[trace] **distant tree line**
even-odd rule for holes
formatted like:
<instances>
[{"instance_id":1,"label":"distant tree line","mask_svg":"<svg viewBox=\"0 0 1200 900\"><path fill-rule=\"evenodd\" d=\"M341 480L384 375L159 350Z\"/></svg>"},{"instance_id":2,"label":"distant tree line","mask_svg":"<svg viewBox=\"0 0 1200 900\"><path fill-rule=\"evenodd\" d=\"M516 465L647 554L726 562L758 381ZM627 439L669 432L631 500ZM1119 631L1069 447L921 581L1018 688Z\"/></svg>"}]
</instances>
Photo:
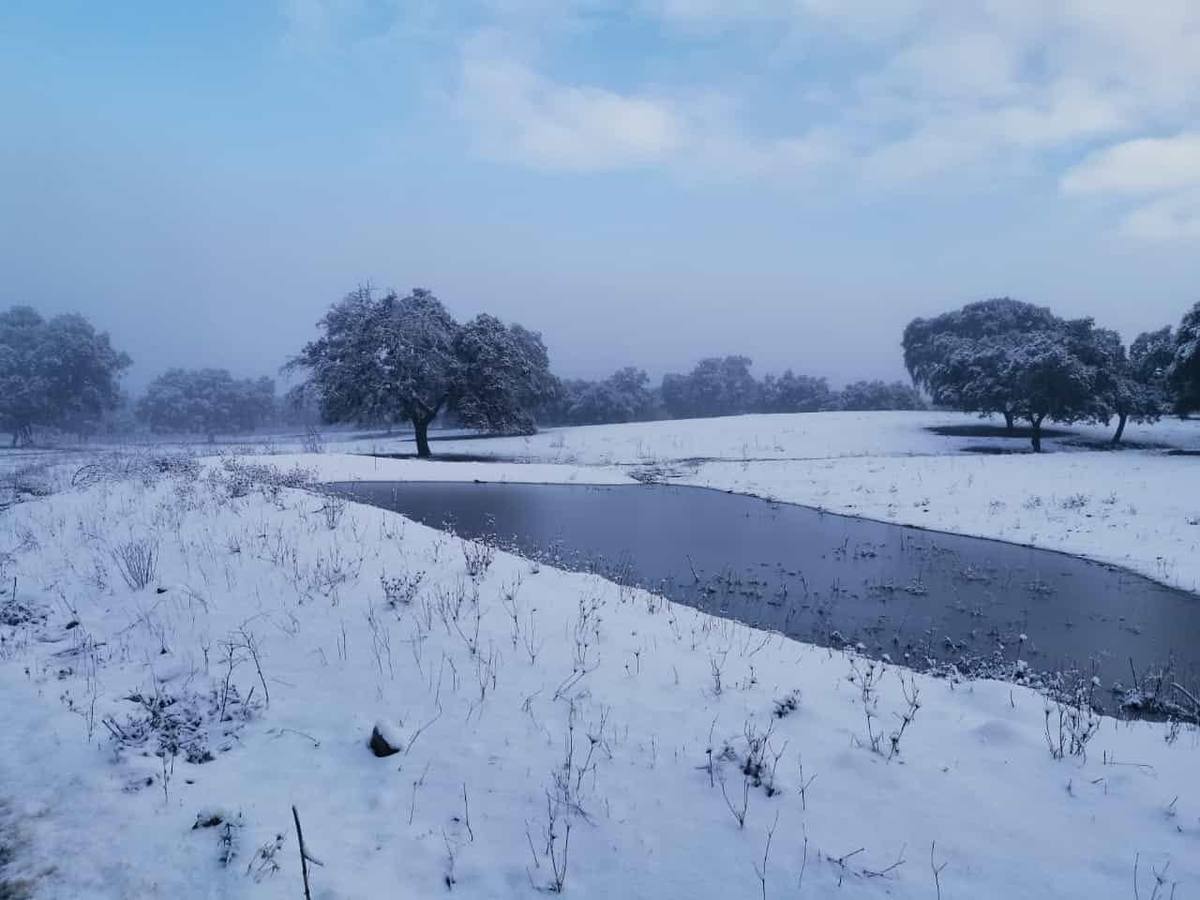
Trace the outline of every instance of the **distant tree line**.
<instances>
[{"instance_id":1,"label":"distant tree line","mask_svg":"<svg viewBox=\"0 0 1200 900\"><path fill-rule=\"evenodd\" d=\"M795 374L790 368L781 375L766 374L760 381L751 374L752 361L744 355L704 358L688 373L666 373L658 387L651 387L648 375L641 369L626 366L603 380L565 379L557 382L537 410L538 422L549 425L583 425L652 420L725 416L752 413L784 413L838 410L912 410L926 408L919 391L904 382L858 381L834 391L825 378Z\"/></svg>"},{"instance_id":2,"label":"distant tree line","mask_svg":"<svg viewBox=\"0 0 1200 900\"><path fill-rule=\"evenodd\" d=\"M927 391L935 405L966 411L1002 415L1010 431L1018 420L1030 423L1033 449L1041 451L1043 423L1116 422L1113 443L1121 441L1127 422L1151 422L1172 413L1185 416L1200 409L1200 302L1186 313L1177 331L1168 326L1138 335L1127 349L1116 332L1096 326L1092 318L1062 319L1046 308L1004 297L973 303L935 317L914 319L905 329L902 341L905 364L915 384Z\"/></svg>"},{"instance_id":3,"label":"distant tree line","mask_svg":"<svg viewBox=\"0 0 1200 900\"><path fill-rule=\"evenodd\" d=\"M1043 422L1116 421L1113 441L1120 441L1127 422L1149 422L1169 413L1185 416L1200 409L1200 302L1184 315L1180 325L1140 334L1126 349L1116 332L1096 326L1090 318L1065 320L1042 307L1005 298L976 302L936 317L914 319L903 332L904 361L914 383L859 381L835 391L824 378L787 371L754 378L749 357L737 355L703 358L687 373L667 373L656 387L640 368L626 367L601 380L560 379L553 376L540 334L484 313L460 324L431 292L419 288L403 296L362 287L335 303L318 323L318 334L284 368L304 374L303 382L280 399L271 378L239 379L222 369L171 369L156 377L136 402L120 392L119 379L131 360L80 315L45 318L25 305L0 312L0 429L11 433L13 444L31 440L35 426L85 435L100 430L128 430L137 422L154 431L214 436L249 431L268 423L310 424L315 421L413 426L419 455L429 456L429 426L439 418L491 433L528 434L539 424L596 424L659 419L828 410L900 410L924 408L923 389L937 406L1003 416L1009 427L1027 420L1035 449L1040 449Z\"/></svg>"},{"instance_id":4,"label":"distant tree line","mask_svg":"<svg viewBox=\"0 0 1200 900\"><path fill-rule=\"evenodd\" d=\"M270 419L275 411L275 384L271 378L236 379L225 369L205 369L187 370L173 367L153 380L136 406L136 415L156 433L179 433L203 435L211 442L216 435L249 432Z\"/></svg>"}]
</instances>

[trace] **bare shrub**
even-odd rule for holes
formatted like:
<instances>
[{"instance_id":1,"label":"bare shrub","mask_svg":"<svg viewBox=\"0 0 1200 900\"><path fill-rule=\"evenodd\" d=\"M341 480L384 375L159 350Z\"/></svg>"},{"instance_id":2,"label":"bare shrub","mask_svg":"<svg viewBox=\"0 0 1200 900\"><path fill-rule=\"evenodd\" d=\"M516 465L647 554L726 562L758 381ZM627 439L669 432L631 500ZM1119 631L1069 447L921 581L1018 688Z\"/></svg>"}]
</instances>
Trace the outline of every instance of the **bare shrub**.
<instances>
[{"instance_id":1,"label":"bare shrub","mask_svg":"<svg viewBox=\"0 0 1200 900\"><path fill-rule=\"evenodd\" d=\"M907 682L900 676L901 689L906 702L906 707L904 713L894 713L899 722L898 727L889 734L889 747L888 758L891 759L899 754L901 741L908 727L912 724L920 707L919 692L915 677L911 676Z\"/></svg>"},{"instance_id":2,"label":"bare shrub","mask_svg":"<svg viewBox=\"0 0 1200 900\"><path fill-rule=\"evenodd\" d=\"M1087 702L1085 697L1076 697L1074 701L1064 700L1047 701L1044 710L1045 735L1050 755L1055 759L1062 759L1067 756L1086 758L1086 747L1099 729L1100 719Z\"/></svg>"},{"instance_id":3,"label":"bare shrub","mask_svg":"<svg viewBox=\"0 0 1200 900\"><path fill-rule=\"evenodd\" d=\"M285 840L284 835L280 832L273 841L262 844L251 859L245 874L258 883L280 871L280 865L276 857L283 847Z\"/></svg>"},{"instance_id":4,"label":"bare shrub","mask_svg":"<svg viewBox=\"0 0 1200 900\"><path fill-rule=\"evenodd\" d=\"M882 730L877 732L875 725L878 715L878 686L883 674L883 667L872 661L867 662L866 666L860 669L855 661L851 660L851 673L847 679L858 688L860 701L863 707L867 730L867 745L873 752L881 753Z\"/></svg>"},{"instance_id":5,"label":"bare shrub","mask_svg":"<svg viewBox=\"0 0 1200 900\"><path fill-rule=\"evenodd\" d=\"M222 459L222 472L216 480L223 483L229 497L236 498L247 496L251 491L257 489L270 499L275 500L282 489L305 487L315 479L315 471L297 465L288 470L281 470L269 464L246 463L234 458Z\"/></svg>"},{"instance_id":6,"label":"bare shrub","mask_svg":"<svg viewBox=\"0 0 1200 900\"><path fill-rule=\"evenodd\" d=\"M304 453L319 454L324 452L324 440L320 431L313 426L308 426L300 444Z\"/></svg>"},{"instance_id":7,"label":"bare shrub","mask_svg":"<svg viewBox=\"0 0 1200 900\"><path fill-rule=\"evenodd\" d=\"M718 757L723 761L735 762L750 786L763 789L768 797L776 795L780 791L775 782L777 765L787 747L787 741L777 751L771 744L774 726L774 720L764 729L760 731L752 720L746 720L740 742L727 742Z\"/></svg>"},{"instance_id":8,"label":"bare shrub","mask_svg":"<svg viewBox=\"0 0 1200 900\"><path fill-rule=\"evenodd\" d=\"M408 572L395 576L380 575L380 580L386 603L393 608L410 605L414 602L418 594L425 575L424 571Z\"/></svg>"},{"instance_id":9,"label":"bare shrub","mask_svg":"<svg viewBox=\"0 0 1200 900\"><path fill-rule=\"evenodd\" d=\"M133 590L143 590L156 578L158 563L158 548L156 543L148 539L134 539L119 545L111 553L120 573L127 584Z\"/></svg>"},{"instance_id":10,"label":"bare shrub","mask_svg":"<svg viewBox=\"0 0 1200 900\"><path fill-rule=\"evenodd\" d=\"M326 527L330 530L336 530L346 510L346 500L342 497L332 494L326 494L323 506L318 510L323 516Z\"/></svg>"},{"instance_id":11,"label":"bare shrub","mask_svg":"<svg viewBox=\"0 0 1200 900\"><path fill-rule=\"evenodd\" d=\"M462 545L462 552L465 560L467 574L473 580L478 581L482 579L494 561L496 550L494 543L488 540L472 541L463 540Z\"/></svg>"}]
</instances>

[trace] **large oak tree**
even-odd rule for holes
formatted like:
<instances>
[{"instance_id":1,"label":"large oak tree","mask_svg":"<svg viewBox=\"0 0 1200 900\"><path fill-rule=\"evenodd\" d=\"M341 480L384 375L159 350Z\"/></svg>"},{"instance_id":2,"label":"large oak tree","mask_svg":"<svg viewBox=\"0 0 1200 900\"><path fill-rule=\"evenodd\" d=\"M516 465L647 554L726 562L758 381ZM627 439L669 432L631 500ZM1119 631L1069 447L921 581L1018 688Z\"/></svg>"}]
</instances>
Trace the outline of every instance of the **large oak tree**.
<instances>
[{"instance_id":1,"label":"large oak tree","mask_svg":"<svg viewBox=\"0 0 1200 900\"><path fill-rule=\"evenodd\" d=\"M393 292L381 294L362 286L331 307L318 324L322 335L305 346L287 367L307 371L307 389L317 398L323 417L329 422L348 421L387 423L407 421L413 425L419 457L431 456L427 430L439 413L449 410L469 426L496 433L530 433L535 427L532 411L552 384L546 350L539 334L484 314L460 325L430 291L419 288L402 297Z\"/></svg>"}]
</instances>

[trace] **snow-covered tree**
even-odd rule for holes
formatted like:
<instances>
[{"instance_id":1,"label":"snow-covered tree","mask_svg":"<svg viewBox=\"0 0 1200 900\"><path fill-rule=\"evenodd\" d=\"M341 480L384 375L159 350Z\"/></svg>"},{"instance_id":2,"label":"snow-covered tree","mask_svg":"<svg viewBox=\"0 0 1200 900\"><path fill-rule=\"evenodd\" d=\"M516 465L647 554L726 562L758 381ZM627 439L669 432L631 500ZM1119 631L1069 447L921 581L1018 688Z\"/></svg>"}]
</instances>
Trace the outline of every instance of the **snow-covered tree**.
<instances>
[{"instance_id":1,"label":"snow-covered tree","mask_svg":"<svg viewBox=\"0 0 1200 900\"><path fill-rule=\"evenodd\" d=\"M307 370L307 384L327 421L409 422L413 425L419 457L431 456L427 429L441 411L451 411L467 423L493 432L529 432L535 425L530 411L553 386L546 351L539 335L518 325L507 326L491 316L481 315L464 326L457 323L431 291L417 288L403 298L393 293L379 295L363 286L332 306L319 323L320 337L306 345L287 367Z\"/></svg>"},{"instance_id":2,"label":"snow-covered tree","mask_svg":"<svg viewBox=\"0 0 1200 900\"><path fill-rule=\"evenodd\" d=\"M1017 399L1002 378L998 360L980 357L981 350L991 357L1008 345L1007 335L1019 342L1020 336L1055 328L1059 321L1049 309L1009 298L996 298L973 303L929 319L917 317L905 329L902 341L905 364L915 384L927 390L935 404L966 410L1002 414L1009 430L1013 429Z\"/></svg>"},{"instance_id":3,"label":"snow-covered tree","mask_svg":"<svg viewBox=\"0 0 1200 900\"><path fill-rule=\"evenodd\" d=\"M794 374L791 369L787 369L781 376L768 375L762 380L760 396L762 411L774 413L809 412L831 408L835 398L825 378Z\"/></svg>"},{"instance_id":4,"label":"snow-covered tree","mask_svg":"<svg viewBox=\"0 0 1200 900\"><path fill-rule=\"evenodd\" d=\"M858 411L895 410L920 410L925 408L925 403L919 392L910 385L899 381L887 383L881 380L863 380L846 385L835 397L833 402L837 409Z\"/></svg>"},{"instance_id":5,"label":"snow-covered tree","mask_svg":"<svg viewBox=\"0 0 1200 900\"><path fill-rule=\"evenodd\" d=\"M1167 384L1172 393L1175 410L1180 416L1200 411L1200 302L1197 302L1184 316L1175 336L1174 351L1166 375Z\"/></svg>"},{"instance_id":6,"label":"snow-covered tree","mask_svg":"<svg viewBox=\"0 0 1200 900\"><path fill-rule=\"evenodd\" d=\"M104 412L116 408L120 398L118 383L121 372L130 365L130 357L112 348L108 334L99 332L80 315L60 315L47 320L29 306L15 306L0 315L0 429L11 432L13 445L31 440L34 426L66 427L82 433L95 423Z\"/></svg>"},{"instance_id":7,"label":"snow-covered tree","mask_svg":"<svg viewBox=\"0 0 1200 900\"><path fill-rule=\"evenodd\" d=\"M752 411L757 407L759 400L759 385L750 372L752 361L746 356L731 355L702 359L689 374L669 374L664 376L661 389L663 403L670 416L677 418L735 415Z\"/></svg>"},{"instance_id":8,"label":"snow-covered tree","mask_svg":"<svg viewBox=\"0 0 1200 900\"><path fill-rule=\"evenodd\" d=\"M494 316L482 314L458 329L453 346L457 361L455 383L448 398L456 415L464 424L493 433L528 434L537 430L532 411L553 388L547 351L539 335L518 325L506 325Z\"/></svg>"},{"instance_id":9,"label":"snow-covered tree","mask_svg":"<svg viewBox=\"0 0 1200 900\"><path fill-rule=\"evenodd\" d=\"M1095 329L1097 360L1103 370L1098 380L1099 400L1118 421L1112 439L1113 444L1121 442L1126 425L1130 420L1140 423L1157 421L1167 409L1165 370L1170 361L1172 349L1170 327L1159 331L1143 333L1134 340L1127 353L1116 332L1106 329Z\"/></svg>"},{"instance_id":10,"label":"snow-covered tree","mask_svg":"<svg viewBox=\"0 0 1200 900\"><path fill-rule=\"evenodd\" d=\"M204 434L211 442L218 433L237 433L251 431L274 413L275 387L271 378L236 379L225 369L206 369L188 370L173 367L153 380L137 405L137 415L157 433Z\"/></svg>"},{"instance_id":11,"label":"snow-covered tree","mask_svg":"<svg viewBox=\"0 0 1200 900\"><path fill-rule=\"evenodd\" d=\"M1014 386L1018 414L1029 421L1032 427L1031 441L1034 451L1042 451L1041 430L1044 420L1067 423L1097 419L1103 416L1103 409L1098 400L1100 379L1104 377L1100 368L1092 364L1079 351L1075 340L1067 329L1039 331L1020 341L1012 341L1004 365L1004 378Z\"/></svg>"},{"instance_id":12,"label":"snow-covered tree","mask_svg":"<svg viewBox=\"0 0 1200 900\"><path fill-rule=\"evenodd\" d=\"M539 420L551 424L587 425L651 420L657 416L655 397L649 386L649 378L643 369L625 366L603 380L594 381L585 379L556 379L538 407Z\"/></svg>"}]
</instances>

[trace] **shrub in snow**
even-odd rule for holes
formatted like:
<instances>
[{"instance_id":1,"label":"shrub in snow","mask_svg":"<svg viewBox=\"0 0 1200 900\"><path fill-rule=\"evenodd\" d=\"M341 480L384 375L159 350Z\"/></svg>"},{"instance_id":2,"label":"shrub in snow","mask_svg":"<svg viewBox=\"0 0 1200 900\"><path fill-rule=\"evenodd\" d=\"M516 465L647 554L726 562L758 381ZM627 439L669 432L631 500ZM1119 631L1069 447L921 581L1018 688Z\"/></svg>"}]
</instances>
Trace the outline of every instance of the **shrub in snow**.
<instances>
[{"instance_id":1,"label":"shrub in snow","mask_svg":"<svg viewBox=\"0 0 1200 900\"><path fill-rule=\"evenodd\" d=\"M121 544L112 551L112 555L123 578L132 590L143 590L156 578L158 563L158 548L156 543L148 539L135 539Z\"/></svg>"},{"instance_id":2,"label":"shrub in snow","mask_svg":"<svg viewBox=\"0 0 1200 900\"><path fill-rule=\"evenodd\" d=\"M103 721L117 749L147 748L150 754L166 759L181 756L189 763L200 764L211 762L215 758L209 742L215 738L218 742L218 752L229 748L225 739L236 734L257 708L249 699L243 700L236 686L228 682L204 695L190 691L174 694L161 689L151 696L136 691L125 698L137 708L122 718L107 716Z\"/></svg>"},{"instance_id":3,"label":"shrub in snow","mask_svg":"<svg viewBox=\"0 0 1200 900\"><path fill-rule=\"evenodd\" d=\"M422 570L415 572L408 572L395 576L380 575L380 579L386 603L391 607L409 606L416 598L425 574Z\"/></svg>"},{"instance_id":4,"label":"shrub in snow","mask_svg":"<svg viewBox=\"0 0 1200 900\"><path fill-rule=\"evenodd\" d=\"M270 500L277 500L280 492L286 488L299 488L307 486L314 480L315 474L312 470L297 465L288 470L280 470L273 465L254 463L246 463L236 458L227 458L222 460L222 472L211 476L224 484L227 493L230 498L238 498L246 496L253 490L257 489Z\"/></svg>"},{"instance_id":5,"label":"shrub in snow","mask_svg":"<svg viewBox=\"0 0 1200 900\"><path fill-rule=\"evenodd\" d=\"M478 581L484 576L494 560L496 551L495 547L490 541L483 540L479 541L462 541L462 552L465 560L467 574L473 580Z\"/></svg>"}]
</instances>

